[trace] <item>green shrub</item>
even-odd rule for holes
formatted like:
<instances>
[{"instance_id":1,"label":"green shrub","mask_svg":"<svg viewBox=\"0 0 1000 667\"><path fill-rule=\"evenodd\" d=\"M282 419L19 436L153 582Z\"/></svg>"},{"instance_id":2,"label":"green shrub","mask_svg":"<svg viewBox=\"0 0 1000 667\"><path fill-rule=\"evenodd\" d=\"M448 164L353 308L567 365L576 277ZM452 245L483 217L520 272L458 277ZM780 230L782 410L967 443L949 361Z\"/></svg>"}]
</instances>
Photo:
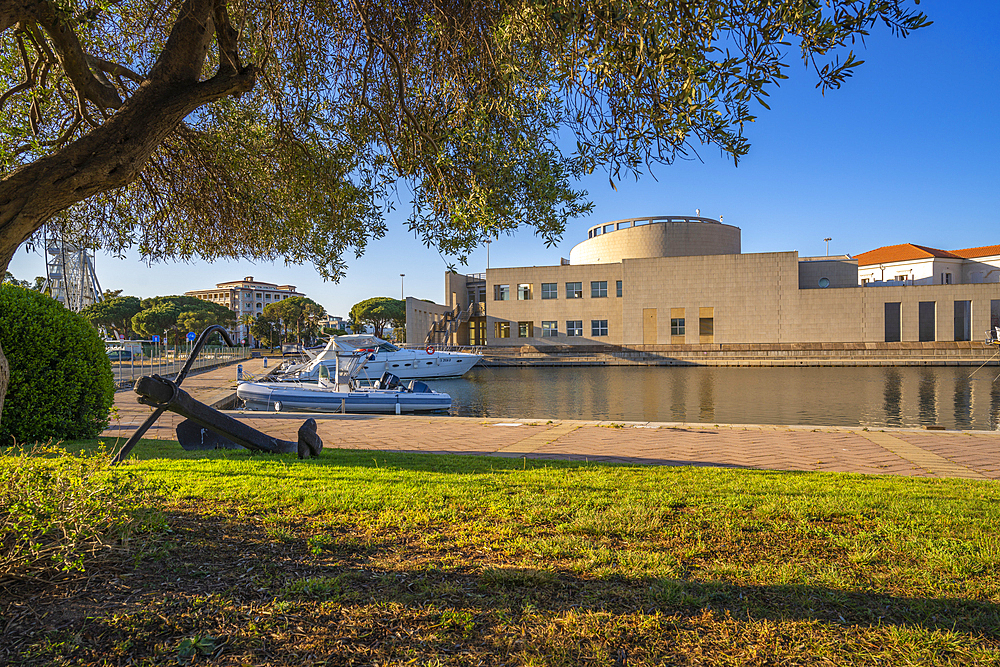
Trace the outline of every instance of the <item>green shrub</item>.
<instances>
[{"instance_id":1,"label":"green shrub","mask_svg":"<svg viewBox=\"0 0 1000 667\"><path fill-rule=\"evenodd\" d=\"M114 398L114 382L104 343L95 329L80 316L68 310L55 300L38 292L11 285L0 285L0 342L10 367L10 382L0 418L0 446L21 443L45 442L54 439L79 439L96 437L107 425Z\"/></svg>"},{"instance_id":2,"label":"green shrub","mask_svg":"<svg viewBox=\"0 0 1000 667\"><path fill-rule=\"evenodd\" d=\"M56 580L74 572L81 572L100 554L121 546L133 534L163 527L163 515L155 508L158 488L126 468L110 467L111 456L105 452L75 456L56 446L39 446L22 452L9 449L0 458L0 477L4 482L0 487L0 583L12 580Z\"/></svg>"}]
</instances>

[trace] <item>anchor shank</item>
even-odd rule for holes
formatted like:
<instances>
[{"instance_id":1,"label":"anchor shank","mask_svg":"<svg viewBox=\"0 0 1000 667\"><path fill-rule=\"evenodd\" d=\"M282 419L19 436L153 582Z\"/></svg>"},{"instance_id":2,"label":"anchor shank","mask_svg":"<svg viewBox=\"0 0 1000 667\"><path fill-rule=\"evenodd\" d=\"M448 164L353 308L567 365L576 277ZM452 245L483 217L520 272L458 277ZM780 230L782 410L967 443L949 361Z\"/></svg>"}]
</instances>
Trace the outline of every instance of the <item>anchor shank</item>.
<instances>
[{"instance_id":1,"label":"anchor shank","mask_svg":"<svg viewBox=\"0 0 1000 667\"><path fill-rule=\"evenodd\" d=\"M136 381L135 392L140 396L139 400L146 404L160 406L185 417L247 449L277 453L292 453L297 451L299 444L271 437L207 405L196 400L189 394L172 382L158 376L145 376Z\"/></svg>"}]
</instances>

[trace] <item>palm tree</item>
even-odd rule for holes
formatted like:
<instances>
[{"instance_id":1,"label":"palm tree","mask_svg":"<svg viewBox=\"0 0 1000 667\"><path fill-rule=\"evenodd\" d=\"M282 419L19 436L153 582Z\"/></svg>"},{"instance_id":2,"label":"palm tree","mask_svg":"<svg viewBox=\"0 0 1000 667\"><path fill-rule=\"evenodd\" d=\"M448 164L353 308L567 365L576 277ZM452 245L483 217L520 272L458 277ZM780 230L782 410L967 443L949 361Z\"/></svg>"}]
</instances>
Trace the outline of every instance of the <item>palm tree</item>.
<instances>
[{"instance_id":1,"label":"palm tree","mask_svg":"<svg viewBox=\"0 0 1000 667\"><path fill-rule=\"evenodd\" d=\"M253 343L253 338L250 330L255 321L255 316L251 313L244 313L238 317L238 323L245 327L248 342L252 347Z\"/></svg>"}]
</instances>

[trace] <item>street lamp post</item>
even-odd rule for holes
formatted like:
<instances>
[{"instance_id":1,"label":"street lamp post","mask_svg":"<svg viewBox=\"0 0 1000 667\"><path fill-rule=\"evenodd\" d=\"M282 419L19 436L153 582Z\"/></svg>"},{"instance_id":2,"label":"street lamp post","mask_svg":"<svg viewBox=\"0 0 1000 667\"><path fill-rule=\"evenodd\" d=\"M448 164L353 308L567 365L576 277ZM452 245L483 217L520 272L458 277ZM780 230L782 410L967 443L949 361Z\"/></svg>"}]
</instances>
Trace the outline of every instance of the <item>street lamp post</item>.
<instances>
[{"instance_id":1,"label":"street lamp post","mask_svg":"<svg viewBox=\"0 0 1000 667\"><path fill-rule=\"evenodd\" d=\"M401 300L405 300L405 296L404 283L405 274L400 273L401 281Z\"/></svg>"},{"instance_id":2,"label":"street lamp post","mask_svg":"<svg viewBox=\"0 0 1000 667\"><path fill-rule=\"evenodd\" d=\"M826 242L826 255L829 256L829 243L832 239L832 237L828 237L823 240Z\"/></svg>"}]
</instances>

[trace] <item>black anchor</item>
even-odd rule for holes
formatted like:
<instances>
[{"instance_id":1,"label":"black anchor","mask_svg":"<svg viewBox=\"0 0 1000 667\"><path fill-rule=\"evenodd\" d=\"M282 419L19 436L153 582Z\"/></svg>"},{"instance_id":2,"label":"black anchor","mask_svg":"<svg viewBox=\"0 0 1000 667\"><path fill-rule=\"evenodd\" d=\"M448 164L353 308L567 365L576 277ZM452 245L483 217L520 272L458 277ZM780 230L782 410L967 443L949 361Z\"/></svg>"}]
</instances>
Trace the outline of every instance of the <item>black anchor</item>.
<instances>
[{"instance_id":1,"label":"black anchor","mask_svg":"<svg viewBox=\"0 0 1000 667\"><path fill-rule=\"evenodd\" d=\"M221 325L212 325L203 331L198 338L186 363L174 381L156 375L140 377L133 390L139 395L138 402L156 409L131 436L111 462L116 465L126 458L139 440L166 409L188 418L177 427L178 440L184 449L245 448L249 450L273 453L288 453L297 452L300 459L319 456L322 449L322 441L317 433L315 419L310 418L298 429L298 442L284 441L267 435L195 399L179 387L210 334L218 332L230 347L235 346L227 331Z\"/></svg>"}]
</instances>

